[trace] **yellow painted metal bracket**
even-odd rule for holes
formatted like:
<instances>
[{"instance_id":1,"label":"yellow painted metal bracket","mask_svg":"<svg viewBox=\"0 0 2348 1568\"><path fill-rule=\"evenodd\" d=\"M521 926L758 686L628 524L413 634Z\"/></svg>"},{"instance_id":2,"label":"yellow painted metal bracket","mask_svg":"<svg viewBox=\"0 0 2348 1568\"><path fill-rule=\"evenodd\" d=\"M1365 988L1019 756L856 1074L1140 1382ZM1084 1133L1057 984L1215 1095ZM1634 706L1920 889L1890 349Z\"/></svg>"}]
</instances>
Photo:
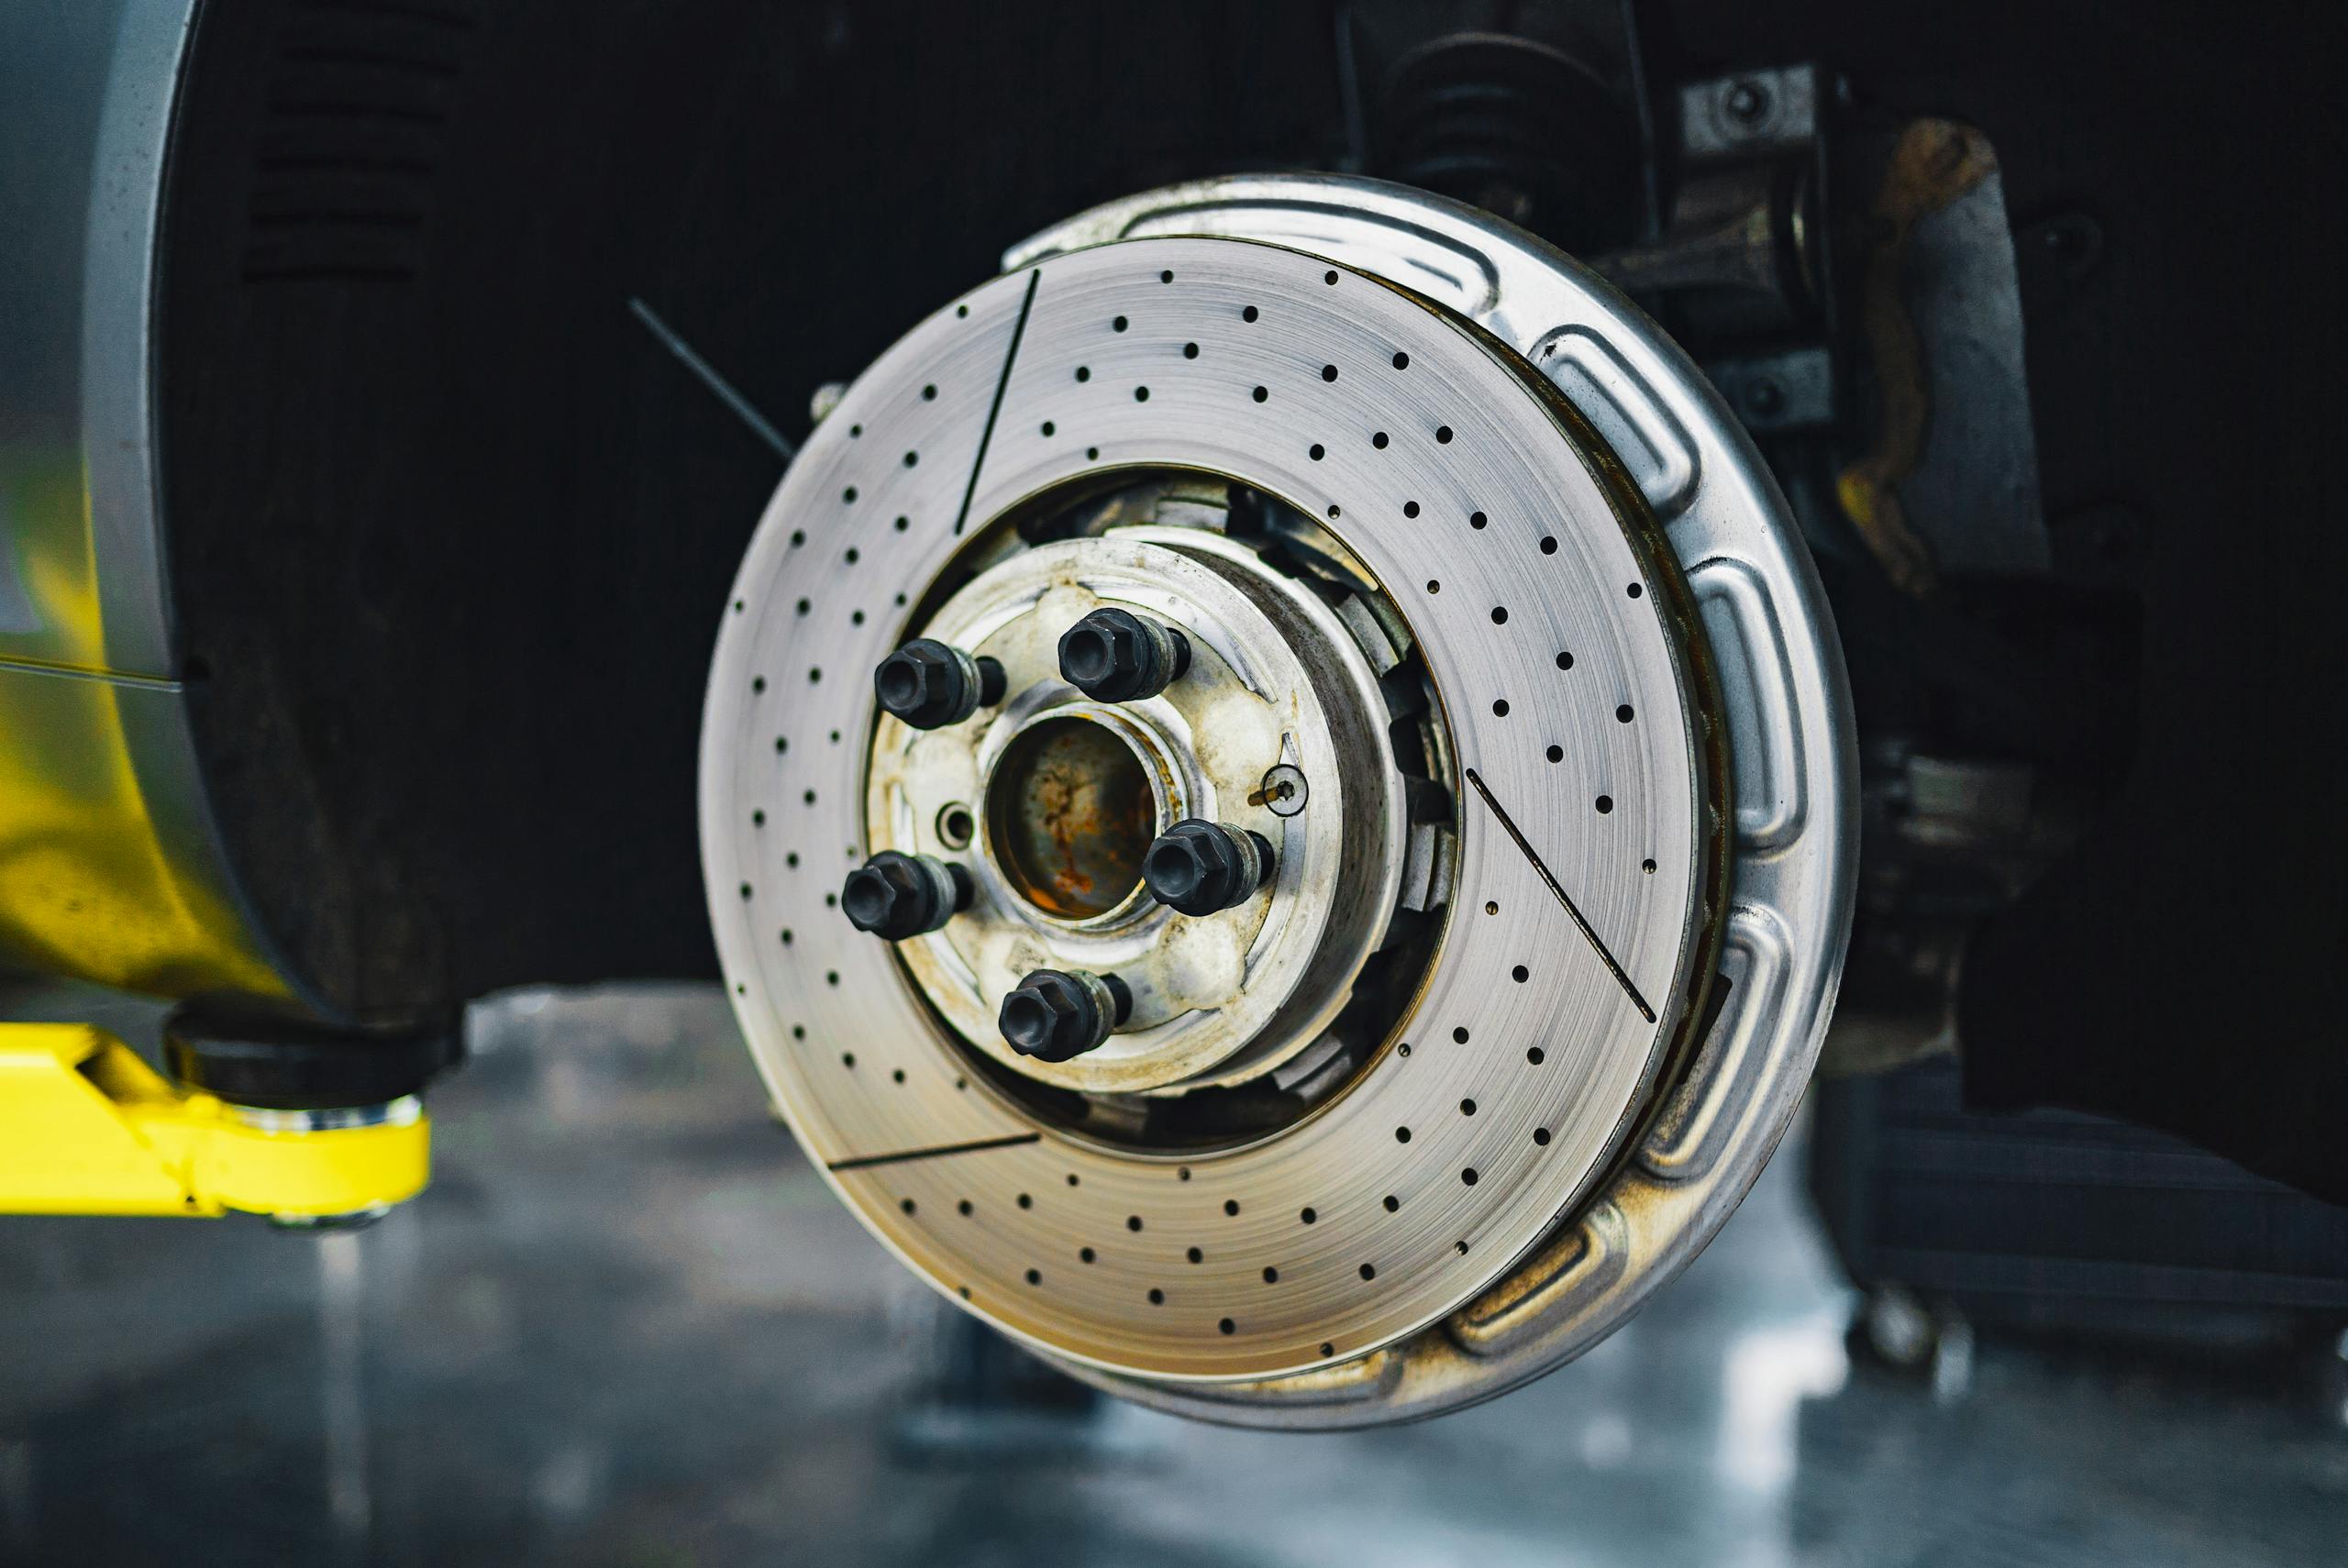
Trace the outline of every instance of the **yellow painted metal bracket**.
<instances>
[{"instance_id":1,"label":"yellow painted metal bracket","mask_svg":"<svg viewBox=\"0 0 2348 1568\"><path fill-rule=\"evenodd\" d=\"M87 1024L0 1024L0 1213L219 1216L234 1209L301 1222L363 1215L413 1198L428 1176L429 1127L419 1102L410 1097L366 1116L256 1110L178 1088L115 1036Z\"/></svg>"}]
</instances>

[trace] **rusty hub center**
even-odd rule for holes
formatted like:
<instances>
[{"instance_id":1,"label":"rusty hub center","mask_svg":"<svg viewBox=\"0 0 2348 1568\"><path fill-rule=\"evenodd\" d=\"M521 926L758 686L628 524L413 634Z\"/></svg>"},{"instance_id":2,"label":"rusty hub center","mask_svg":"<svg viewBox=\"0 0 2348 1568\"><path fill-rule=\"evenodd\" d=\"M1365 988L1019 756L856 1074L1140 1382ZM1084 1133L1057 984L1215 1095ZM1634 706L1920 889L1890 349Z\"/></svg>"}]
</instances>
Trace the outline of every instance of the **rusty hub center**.
<instances>
[{"instance_id":1,"label":"rusty hub center","mask_svg":"<svg viewBox=\"0 0 2348 1568\"><path fill-rule=\"evenodd\" d=\"M988 831L995 861L1010 888L1049 916L1070 921L1094 920L1124 906L1140 885L1144 856L1163 824L1148 769L1129 741L1086 716L1048 717L1021 732L1002 754L986 785Z\"/></svg>"}]
</instances>

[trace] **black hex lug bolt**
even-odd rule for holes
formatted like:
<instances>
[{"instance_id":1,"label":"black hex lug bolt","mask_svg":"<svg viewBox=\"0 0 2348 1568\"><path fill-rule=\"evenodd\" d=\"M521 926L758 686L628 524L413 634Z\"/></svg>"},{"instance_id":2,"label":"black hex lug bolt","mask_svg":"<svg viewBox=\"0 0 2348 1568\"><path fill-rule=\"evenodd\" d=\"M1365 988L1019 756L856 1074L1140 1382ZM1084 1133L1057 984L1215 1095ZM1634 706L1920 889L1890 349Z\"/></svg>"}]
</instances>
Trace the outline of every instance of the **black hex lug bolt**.
<instances>
[{"instance_id":1,"label":"black hex lug bolt","mask_svg":"<svg viewBox=\"0 0 2348 1568\"><path fill-rule=\"evenodd\" d=\"M1100 1045L1132 1012L1132 996L1127 986L1118 976L1045 969L1031 972L1003 999L998 1022L1006 1042L1021 1055L1049 1062L1064 1062Z\"/></svg>"},{"instance_id":2,"label":"black hex lug bolt","mask_svg":"<svg viewBox=\"0 0 2348 1568\"><path fill-rule=\"evenodd\" d=\"M912 640L891 654L874 669L875 694L881 708L913 727L929 731L963 721L980 709L1001 702L1007 684L1002 666L991 657L975 657L936 638Z\"/></svg>"},{"instance_id":3,"label":"black hex lug bolt","mask_svg":"<svg viewBox=\"0 0 2348 1568\"><path fill-rule=\"evenodd\" d=\"M1195 817L1179 822L1152 843L1144 858L1143 878L1157 900L1186 915L1204 916L1242 904L1271 878L1274 854L1267 839L1250 831Z\"/></svg>"},{"instance_id":4,"label":"black hex lug bolt","mask_svg":"<svg viewBox=\"0 0 2348 1568\"><path fill-rule=\"evenodd\" d=\"M853 926L893 943L941 929L955 913L969 905L975 887L966 868L931 857L891 852L879 853L847 875L838 901Z\"/></svg>"},{"instance_id":5,"label":"black hex lug bolt","mask_svg":"<svg viewBox=\"0 0 2348 1568\"><path fill-rule=\"evenodd\" d=\"M1156 621L1121 609L1104 608L1089 613L1063 634L1058 647L1061 677L1097 701L1123 702L1155 696L1187 670L1191 660L1189 642L1181 633Z\"/></svg>"}]
</instances>

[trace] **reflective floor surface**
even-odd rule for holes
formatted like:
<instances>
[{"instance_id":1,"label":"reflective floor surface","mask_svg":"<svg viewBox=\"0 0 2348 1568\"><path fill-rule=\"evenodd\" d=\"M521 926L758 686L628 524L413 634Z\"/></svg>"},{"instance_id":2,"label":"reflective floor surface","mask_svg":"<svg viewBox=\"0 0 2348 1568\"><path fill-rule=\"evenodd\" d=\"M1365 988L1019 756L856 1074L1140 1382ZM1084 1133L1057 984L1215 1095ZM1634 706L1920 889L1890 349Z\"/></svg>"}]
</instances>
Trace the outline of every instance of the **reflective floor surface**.
<instances>
[{"instance_id":1,"label":"reflective floor surface","mask_svg":"<svg viewBox=\"0 0 2348 1568\"><path fill-rule=\"evenodd\" d=\"M1381 1433L1301 1438L1205 1429L1113 1405L1095 1417L975 1418L929 1398L960 1352L944 1311L852 1223L774 1123L716 992L684 988L505 997L482 1010L474 1062L435 1098L438 1171L426 1197L366 1232L325 1237L274 1233L260 1222L0 1219L0 1563L1000 1564L1232 1565L2304 1565L2348 1562L2348 1444L2335 1370L2321 1364L1955 1336L1930 1374L1899 1374L1844 1349L1853 1303L1805 1207L1796 1160L1782 1155L1715 1246L1630 1328L1542 1384L1459 1417Z\"/></svg>"}]
</instances>

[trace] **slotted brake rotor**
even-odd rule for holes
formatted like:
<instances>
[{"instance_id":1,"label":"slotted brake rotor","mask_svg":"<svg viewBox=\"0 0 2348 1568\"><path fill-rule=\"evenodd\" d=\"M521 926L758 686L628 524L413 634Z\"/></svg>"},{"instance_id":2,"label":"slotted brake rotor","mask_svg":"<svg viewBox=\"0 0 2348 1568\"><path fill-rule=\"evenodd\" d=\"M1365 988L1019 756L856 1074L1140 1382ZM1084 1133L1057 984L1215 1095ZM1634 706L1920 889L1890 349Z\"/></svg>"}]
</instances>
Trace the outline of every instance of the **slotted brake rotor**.
<instances>
[{"instance_id":1,"label":"slotted brake rotor","mask_svg":"<svg viewBox=\"0 0 2348 1568\"><path fill-rule=\"evenodd\" d=\"M1823 1029L1849 921L1851 745L1841 672L1805 555L1756 458L1696 373L1653 327L1563 258L1482 214L1368 181L1240 179L1148 194L1089 214L1013 252L1009 271L917 326L851 386L792 465L757 533L724 622L703 723L702 833L714 930L740 1021L778 1107L847 1204L913 1269L955 1300L1087 1379L1167 1408L1251 1425L1366 1425L1454 1408L1538 1375L1607 1332L1709 1239L1761 1166L1791 1113Z\"/></svg>"}]
</instances>

